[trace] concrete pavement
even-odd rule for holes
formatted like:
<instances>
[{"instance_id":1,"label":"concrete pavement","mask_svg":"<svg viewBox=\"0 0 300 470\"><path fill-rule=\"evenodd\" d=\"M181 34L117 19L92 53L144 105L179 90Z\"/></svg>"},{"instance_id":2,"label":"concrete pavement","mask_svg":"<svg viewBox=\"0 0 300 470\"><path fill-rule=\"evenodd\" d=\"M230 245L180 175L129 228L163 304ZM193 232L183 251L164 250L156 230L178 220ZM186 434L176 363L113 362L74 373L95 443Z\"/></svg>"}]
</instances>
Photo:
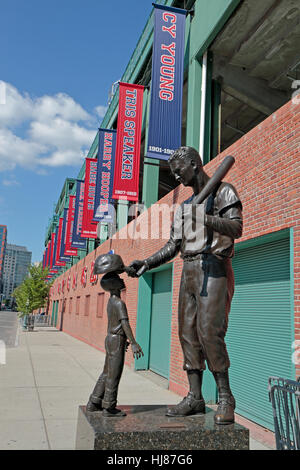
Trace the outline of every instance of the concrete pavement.
<instances>
[{"instance_id":1,"label":"concrete pavement","mask_svg":"<svg viewBox=\"0 0 300 470\"><path fill-rule=\"evenodd\" d=\"M53 328L46 327L30 332L17 332L18 341L6 349L6 364L0 364L0 449L31 449L36 450L45 449L74 449L76 432L78 406L86 403L88 398L103 367L105 354L74 338ZM120 385L118 399L119 404L176 404L181 397L166 389L164 380L153 374L145 372L136 372L125 366ZM270 449L265 444L256 440L256 435L251 435L251 449Z\"/></svg>"}]
</instances>

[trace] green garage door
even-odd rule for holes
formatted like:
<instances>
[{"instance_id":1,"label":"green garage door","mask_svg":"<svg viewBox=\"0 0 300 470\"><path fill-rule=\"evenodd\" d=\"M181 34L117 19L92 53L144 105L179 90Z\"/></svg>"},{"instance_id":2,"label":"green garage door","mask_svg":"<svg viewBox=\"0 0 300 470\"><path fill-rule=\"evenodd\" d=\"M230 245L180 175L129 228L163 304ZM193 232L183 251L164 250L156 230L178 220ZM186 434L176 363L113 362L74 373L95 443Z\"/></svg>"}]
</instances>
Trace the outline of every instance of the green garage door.
<instances>
[{"instance_id":1,"label":"green garage door","mask_svg":"<svg viewBox=\"0 0 300 470\"><path fill-rule=\"evenodd\" d=\"M280 240L262 244L248 248L238 250L233 261L235 276L235 292L229 319L229 327L226 340L231 362L230 372L231 386L237 402L236 412L265 427L273 429L272 409L268 399L268 376L278 376L294 379L295 373L291 357L292 353L293 331L291 316L290 293L290 261L289 238L285 238Z\"/></svg>"},{"instance_id":2,"label":"green garage door","mask_svg":"<svg viewBox=\"0 0 300 470\"><path fill-rule=\"evenodd\" d=\"M170 349L171 335L172 285L172 269L167 269L160 272L153 274L152 295L152 304L151 317L150 336L149 359L149 369L159 374L164 377L169 378Z\"/></svg>"},{"instance_id":3,"label":"green garage door","mask_svg":"<svg viewBox=\"0 0 300 470\"><path fill-rule=\"evenodd\" d=\"M56 327L57 325L57 320L58 312L59 302L58 300L54 302L54 309L53 326Z\"/></svg>"}]
</instances>

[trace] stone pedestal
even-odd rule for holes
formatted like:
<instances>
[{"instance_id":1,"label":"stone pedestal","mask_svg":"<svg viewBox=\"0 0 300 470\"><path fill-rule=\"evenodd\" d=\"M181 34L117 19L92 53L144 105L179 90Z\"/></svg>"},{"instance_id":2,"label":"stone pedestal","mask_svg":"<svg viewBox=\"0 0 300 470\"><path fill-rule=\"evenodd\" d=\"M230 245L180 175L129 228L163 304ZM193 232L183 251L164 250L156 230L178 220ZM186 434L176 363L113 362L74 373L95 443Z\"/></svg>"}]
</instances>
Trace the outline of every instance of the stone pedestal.
<instances>
[{"instance_id":1,"label":"stone pedestal","mask_svg":"<svg viewBox=\"0 0 300 470\"><path fill-rule=\"evenodd\" d=\"M173 418L165 416L166 405L138 405L136 406L118 406L127 413L127 416L118 418L114 417L103 417L101 412L86 412L86 406L80 406L77 426L76 449L81 450L249 450L249 430L236 423L229 425L214 425L214 411L206 407L206 413L187 417Z\"/></svg>"}]
</instances>

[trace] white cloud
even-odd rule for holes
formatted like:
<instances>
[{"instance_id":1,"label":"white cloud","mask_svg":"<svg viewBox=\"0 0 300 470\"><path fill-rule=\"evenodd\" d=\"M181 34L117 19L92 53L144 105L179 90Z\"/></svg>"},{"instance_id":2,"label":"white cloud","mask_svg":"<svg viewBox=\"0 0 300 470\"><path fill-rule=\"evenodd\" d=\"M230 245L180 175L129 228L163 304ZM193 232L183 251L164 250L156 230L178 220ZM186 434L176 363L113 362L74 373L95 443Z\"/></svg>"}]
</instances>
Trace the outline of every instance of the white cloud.
<instances>
[{"instance_id":1,"label":"white cloud","mask_svg":"<svg viewBox=\"0 0 300 470\"><path fill-rule=\"evenodd\" d=\"M66 120L75 121L85 121L91 118L87 112L77 103L74 100L74 99L67 95L62 93L59 93L53 97L49 96L45 96L37 99L34 104L34 114L36 119L43 121L51 119L56 117L60 117Z\"/></svg>"},{"instance_id":2,"label":"white cloud","mask_svg":"<svg viewBox=\"0 0 300 470\"><path fill-rule=\"evenodd\" d=\"M41 174L44 168L67 165L79 165L93 142L96 132L95 126L96 116L105 113L106 106L98 106L94 109L95 114L90 114L86 111L71 97L63 93L58 93L52 96L31 97L28 93L22 93L9 83L1 82L5 84L6 94L6 104L0 105L0 171L13 170L17 165L33 169Z\"/></svg>"},{"instance_id":3,"label":"white cloud","mask_svg":"<svg viewBox=\"0 0 300 470\"><path fill-rule=\"evenodd\" d=\"M19 124L29 119L32 115L33 107L33 103L28 94L21 95L16 88L9 84L2 81L0 81L0 84L5 87L5 104L1 104L0 109L0 127L8 127Z\"/></svg>"},{"instance_id":4,"label":"white cloud","mask_svg":"<svg viewBox=\"0 0 300 470\"><path fill-rule=\"evenodd\" d=\"M78 147L86 146L90 146L95 136L95 131L89 130L75 123L64 120L60 118L56 118L47 122L41 122L35 121L31 123L29 134L34 141L49 146L55 145L57 148L70 149L78 149Z\"/></svg>"},{"instance_id":5,"label":"white cloud","mask_svg":"<svg viewBox=\"0 0 300 470\"><path fill-rule=\"evenodd\" d=\"M11 179L4 179L2 182L3 185L6 186L18 186L19 184L19 183L15 178L11 177Z\"/></svg>"},{"instance_id":6,"label":"white cloud","mask_svg":"<svg viewBox=\"0 0 300 470\"><path fill-rule=\"evenodd\" d=\"M108 108L109 107L105 106L100 105L94 108L97 115L101 118L103 118L104 117L106 112Z\"/></svg>"},{"instance_id":7,"label":"white cloud","mask_svg":"<svg viewBox=\"0 0 300 470\"><path fill-rule=\"evenodd\" d=\"M47 157L42 159L41 162L45 165L52 167L60 166L65 165L78 165L82 164L85 155L83 152L79 153L77 151L69 150L60 150L51 154L51 156L47 158Z\"/></svg>"},{"instance_id":8,"label":"white cloud","mask_svg":"<svg viewBox=\"0 0 300 470\"><path fill-rule=\"evenodd\" d=\"M47 152L47 148L37 142L23 139L14 134L13 132L7 129L0 129L0 171L9 170L13 170L18 165L25 167L34 168L38 163L38 156Z\"/></svg>"}]
</instances>

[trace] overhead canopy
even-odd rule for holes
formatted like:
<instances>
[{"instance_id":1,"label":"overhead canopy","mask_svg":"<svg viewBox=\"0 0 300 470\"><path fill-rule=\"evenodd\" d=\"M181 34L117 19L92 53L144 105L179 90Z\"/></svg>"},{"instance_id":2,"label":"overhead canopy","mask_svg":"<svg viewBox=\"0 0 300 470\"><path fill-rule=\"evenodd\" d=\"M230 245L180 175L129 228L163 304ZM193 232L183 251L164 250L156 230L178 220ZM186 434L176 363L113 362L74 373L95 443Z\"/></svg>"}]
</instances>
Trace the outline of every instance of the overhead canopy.
<instances>
[{"instance_id":1,"label":"overhead canopy","mask_svg":"<svg viewBox=\"0 0 300 470\"><path fill-rule=\"evenodd\" d=\"M300 5L298 0L244 0L240 5L211 45L210 50L213 54L213 78L220 82L222 86L221 102L222 108L221 121L222 125L221 134L221 150L227 147L281 106L291 99L296 85L295 80L300 79Z\"/></svg>"}]
</instances>

